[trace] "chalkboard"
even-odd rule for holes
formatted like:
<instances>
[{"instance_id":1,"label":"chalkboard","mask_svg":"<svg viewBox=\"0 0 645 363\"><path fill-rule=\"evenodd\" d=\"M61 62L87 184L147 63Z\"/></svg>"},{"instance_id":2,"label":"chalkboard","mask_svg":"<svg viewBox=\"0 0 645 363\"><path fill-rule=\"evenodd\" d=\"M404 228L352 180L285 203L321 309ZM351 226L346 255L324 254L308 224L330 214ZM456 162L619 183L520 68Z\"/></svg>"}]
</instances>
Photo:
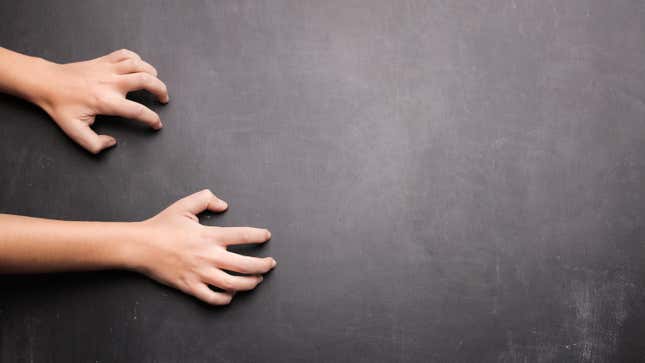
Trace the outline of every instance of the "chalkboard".
<instances>
[{"instance_id":1,"label":"chalkboard","mask_svg":"<svg viewBox=\"0 0 645 363\"><path fill-rule=\"evenodd\" d=\"M170 105L158 105L144 92L130 96L158 111L166 127L154 133L130 120L100 117L95 128L118 138L119 146L94 157L73 143L38 108L10 96L0 96L0 212L69 220L141 220L151 216L178 198L207 187L231 203L227 214L202 216L205 225L270 227L274 237L266 246L241 250L248 255L274 256L280 264L255 291L239 294L228 308L211 307L136 274L120 271L0 277L0 362L413 362L608 362L645 361L645 5L642 1L614 0L528 1L516 0L464 1L414 0L30 1L0 1L0 46L63 63L93 58L121 48L132 49L157 67L171 94Z\"/></svg>"}]
</instances>

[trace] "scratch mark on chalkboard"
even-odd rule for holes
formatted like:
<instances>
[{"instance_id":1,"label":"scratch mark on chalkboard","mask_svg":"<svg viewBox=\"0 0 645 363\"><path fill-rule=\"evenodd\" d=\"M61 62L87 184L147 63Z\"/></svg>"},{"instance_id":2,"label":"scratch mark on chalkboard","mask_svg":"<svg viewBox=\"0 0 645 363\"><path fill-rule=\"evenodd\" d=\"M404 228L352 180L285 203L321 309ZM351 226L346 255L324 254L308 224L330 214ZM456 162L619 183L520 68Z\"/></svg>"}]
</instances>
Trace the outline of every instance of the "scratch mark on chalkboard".
<instances>
[{"instance_id":1,"label":"scratch mark on chalkboard","mask_svg":"<svg viewBox=\"0 0 645 363\"><path fill-rule=\"evenodd\" d=\"M592 326L594 317L592 314L592 303L590 295L589 286L585 285L577 288L574 292L575 305L577 317L578 327L580 331L582 339L582 359L587 361L591 359L592 350L594 343L592 334L590 330Z\"/></svg>"},{"instance_id":2,"label":"scratch mark on chalkboard","mask_svg":"<svg viewBox=\"0 0 645 363\"><path fill-rule=\"evenodd\" d=\"M615 352L620 328L627 317L627 313L625 305L626 283L621 277L601 283L602 279L597 276L584 281L574 281L572 288L572 295L576 315L575 324L580 340L574 345L579 351L579 356L582 361L610 361ZM610 317L606 316L607 311L615 312Z\"/></svg>"},{"instance_id":3,"label":"scratch mark on chalkboard","mask_svg":"<svg viewBox=\"0 0 645 363\"><path fill-rule=\"evenodd\" d=\"M558 29L559 25L559 13L555 3L552 3L552 8L554 15L554 26L553 24L554 29Z\"/></svg>"},{"instance_id":4,"label":"scratch mark on chalkboard","mask_svg":"<svg viewBox=\"0 0 645 363\"><path fill-rule=\"evenodd\" d=\"M496 285L495 283L496 292L494 298L493 305L493 309L492 313L496 315L498 314L499 306L499 296L501 292L502 286L501 280L500 265L500 257L498 254L496 257L495 274L496 272Z\"/></svg>"}]
</instances>

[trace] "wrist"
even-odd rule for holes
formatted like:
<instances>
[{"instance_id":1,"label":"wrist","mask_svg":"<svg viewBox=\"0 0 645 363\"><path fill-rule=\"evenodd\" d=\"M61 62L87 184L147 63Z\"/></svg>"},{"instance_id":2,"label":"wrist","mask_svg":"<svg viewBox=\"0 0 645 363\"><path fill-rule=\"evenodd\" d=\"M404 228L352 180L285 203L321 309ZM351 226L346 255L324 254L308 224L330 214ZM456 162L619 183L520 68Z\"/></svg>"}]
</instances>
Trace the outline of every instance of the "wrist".
<instances>
[{"instance_id":1,"label":"wrist","mask_svg":"<svg viewBox=\"0 0 645 363\"><path fill-rule=\"evenodd\" d=\"M6 92L22 98L35 104L43 108L47 107L50 92L48 83L51 83L52 71L58 65L42 58L25 55L2 48L0 48L0 91Z\"/></svg>"},{"instance_id":2,"label":"wrist","mask_svg":"<svg viewBox=\"0 0 645 363\"><path fill-rule=\"evenodd\" d=\"M140 271L144 269L145 255L145 235L143 222L126 222L117 224L118 236L115 240L117 244L111 259L113 260L114 267L121 269Z\"/></svg>"},{"instance_id":3,"label":"wrist","mask_svg":"<svg viewBox=\"0 0 645 363\"><path fill-rule=\"evenodd\" d=\"M46 60L42 58L30 57L26 64L28 75L23 79L23 83L19 86L21 89L22 97L28 101L36 105L51 115L53 103L53 96L56 92L56 81L52 79L56 72L56 68L61 65Z\"/></svg>"}]
</instances>

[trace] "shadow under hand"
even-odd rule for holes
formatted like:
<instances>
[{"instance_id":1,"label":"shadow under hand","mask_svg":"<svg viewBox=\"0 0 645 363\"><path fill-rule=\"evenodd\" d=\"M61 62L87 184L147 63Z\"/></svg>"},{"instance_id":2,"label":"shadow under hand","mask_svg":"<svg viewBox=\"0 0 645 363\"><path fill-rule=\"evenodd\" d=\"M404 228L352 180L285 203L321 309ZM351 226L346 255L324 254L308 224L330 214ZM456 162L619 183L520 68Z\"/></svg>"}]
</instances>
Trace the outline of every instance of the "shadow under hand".
<instances>
[{"instance_id":1,"label":"shadow under hand","mask_svg":"<svg viewBox=\"0 0 645 363\"><path fill-rule=\"evenodd\" d=\"M20 116L24 113L36 114L36 113L44 115L48 117L46 113L37 106L29 102L19 98L9 95L0 93L0 109L1 109L8 114L14 115L17 114ZM6 121L6 118L2 118L2 121Z\"/></svg>"},{"instance_id":2,"label":"shadow under hand","mask_svg":"<svg viewBox=\"0 0 645 363\"><path fill-rule=\"evenodd\" d=\"M152 129L147 125L139 121L116 116L110 116L98 115L94 127L94 128L97 133L115 134L121 134L124 130L126 133L133 134L146 135L146 137L157 134L159 132ZM127 99L141 104L157 112L156 108L161 105L156 100L154 96L147 92L143 91L136 91L128 94Z\"/></svg>"}]
</instances>

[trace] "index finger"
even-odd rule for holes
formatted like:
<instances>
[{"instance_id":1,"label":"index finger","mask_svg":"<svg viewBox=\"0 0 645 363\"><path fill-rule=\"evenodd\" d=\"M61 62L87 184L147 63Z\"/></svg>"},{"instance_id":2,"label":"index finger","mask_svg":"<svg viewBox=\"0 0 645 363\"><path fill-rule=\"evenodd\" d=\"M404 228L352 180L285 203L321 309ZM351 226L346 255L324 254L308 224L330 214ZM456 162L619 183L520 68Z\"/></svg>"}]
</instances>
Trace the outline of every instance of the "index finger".
<instances>
[{"instance_id":1,"label":"index finger","mask_svg":"<svg viewBox=\"0 0 645 363\"><path fill-rule=\"evenodd\" d=\"M263 243L267 241L271 238L271 234L268 229L264 229L249 227L207 227L212 230L216 240L226 246L232 245L253 244Z\"/></svg>"}]
</instances>

